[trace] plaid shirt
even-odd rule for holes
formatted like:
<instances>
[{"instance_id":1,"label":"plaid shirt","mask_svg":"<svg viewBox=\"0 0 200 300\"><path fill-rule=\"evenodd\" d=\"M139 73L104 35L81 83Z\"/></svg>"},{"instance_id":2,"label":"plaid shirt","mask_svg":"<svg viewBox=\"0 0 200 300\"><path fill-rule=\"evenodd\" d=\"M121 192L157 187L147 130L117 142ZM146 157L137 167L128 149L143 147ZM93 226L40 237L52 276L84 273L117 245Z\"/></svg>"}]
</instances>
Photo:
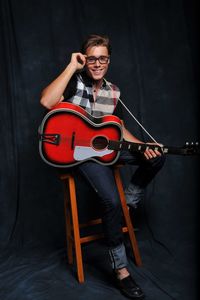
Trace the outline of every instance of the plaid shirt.
<instances>
[{"instance_id":1,"label":"plaid shirt","mask_svg":"<svg viewBox=\"0 0 200 300\"><path fill-rule=\"evenodd\" d=\"M120 96L120 91L118 87L104 79L101 87L98 91L97 96L95 102L93 96L93 85L91 80L84 73L80 73L75 75L76 84L76 88L73 94L69 97L65 98L65 100L80 106L84 108L88 112L95 117L99 117L108 114L113 114Z\"/></svg>"}]
</instances>

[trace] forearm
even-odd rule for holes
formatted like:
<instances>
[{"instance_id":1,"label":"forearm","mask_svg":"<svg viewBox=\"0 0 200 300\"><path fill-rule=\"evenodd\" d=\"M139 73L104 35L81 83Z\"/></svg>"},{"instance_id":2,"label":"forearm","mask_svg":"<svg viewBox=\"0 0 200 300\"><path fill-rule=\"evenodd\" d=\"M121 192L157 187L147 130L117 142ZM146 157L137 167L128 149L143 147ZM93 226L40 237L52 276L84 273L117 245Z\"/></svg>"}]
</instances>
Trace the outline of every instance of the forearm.
<instances>
[{"instance_id":1,"label":"forearm","mask_svg":"<svg viewBox=\"0 0 200 300\"><path fill-rule=\"evenodd\" d=\"M145 144L145 143L137 138L133 135L123 126L122 125L123 134L123 138L127 141L135 143L137 143L141 144L141 143ZM159 152L158 150L148 149L147 147L144 153L144 157L145 155L146 159L149 159L154 158L158 156L161 156L161 152ZM152 144L156 144L154 143L146 143L150 145Z\"/></svg>"},{"instance_id":2,"label":"forearm","mask_svg":"<svg viewBox=\"0 0 200 300\"><path fill-rule=\"evenodd\" d=\"M127 141L133 142L136 143L143 143L142 141L137 138L132 134L123 126L122 128L123 132L123 138Z\"/></svg>"},{"instance_id":3,"label":"forearm","mask_svg":"<svg viewBox=\"0 0 200 300\"><path fill-rule=\"evenodd\" d=\"M76 67L72 64L69 64L61 74L52 82L42 91L41 96L40 103L45 107L48 109L50 109L57 104L62 100L63 100L63 94L71 78L75 72L76 71Z\"/></svg>"}]
</instances>

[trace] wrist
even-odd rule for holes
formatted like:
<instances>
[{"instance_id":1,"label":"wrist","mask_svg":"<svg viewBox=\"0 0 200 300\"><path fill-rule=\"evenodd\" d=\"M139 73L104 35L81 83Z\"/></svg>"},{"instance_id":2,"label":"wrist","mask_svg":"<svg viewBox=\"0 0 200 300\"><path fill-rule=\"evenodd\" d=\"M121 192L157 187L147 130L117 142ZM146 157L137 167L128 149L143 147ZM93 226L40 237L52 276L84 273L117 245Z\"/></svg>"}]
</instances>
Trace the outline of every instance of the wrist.
<instances>
[{"instance_id":1,"label":"wrist","mask_svg":"<svg viewBox=\"0 0 200 300\"><path fill-rule=\"evenodd\" d=\"M66 68L66 70L72 73L72 74L76 72L77 70L77 65L72 62L70 62Z\"/></svg>"}]
</instances>

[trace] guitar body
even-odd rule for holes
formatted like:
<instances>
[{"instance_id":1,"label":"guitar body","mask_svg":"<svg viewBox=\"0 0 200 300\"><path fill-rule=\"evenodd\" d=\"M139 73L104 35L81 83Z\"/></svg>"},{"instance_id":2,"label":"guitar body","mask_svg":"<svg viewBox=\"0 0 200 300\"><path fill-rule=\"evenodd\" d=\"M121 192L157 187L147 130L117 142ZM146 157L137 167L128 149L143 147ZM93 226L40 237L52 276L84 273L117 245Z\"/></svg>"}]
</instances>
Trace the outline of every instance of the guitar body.
<instances>
[{"instance_id":1,"label":"guitar body","mask_svg":"<svg viewBox=\"0 0 200 300\"><path fill-rule=\"evenodd\" d=\"M114 163L118 159L119 151L109 150L107 146L109 140L121 141L122 137L121 121L118 117L111 115L106 115L100 118L96 118L87 113L84 109L71 103L63 102L56 106L45 115L39 128L39 134L40 138L39 143L39 151L43 160L51 166L64 168L71 167L88 160L92 160L104 165L109 165Z\"/></svg>"},{"instance_id":2,"label":"guitar body","mask_svg":"<svg viewBox=\"0 0 200 300\"><path fill-rule=\"evenodd\" d=\"M144 153L147 149L151 149L159 151L164 154L187 155L199 155L200 153L199 143L187 143L182 147L171 147L141 143L135 143L122 140L122 125L121 121L118 117L111 115L107 115L97 118L93 117L82 108L71 103L62 102L49 111L43 119L39 129L39 151L42 158L49 165L60 168L65 168L75 166L83 162L90 160L94 161L103 165L110 165L116 162L120 154L120 150L128 150L134 152L139 152Z\"/></svg>"}]
</instances>

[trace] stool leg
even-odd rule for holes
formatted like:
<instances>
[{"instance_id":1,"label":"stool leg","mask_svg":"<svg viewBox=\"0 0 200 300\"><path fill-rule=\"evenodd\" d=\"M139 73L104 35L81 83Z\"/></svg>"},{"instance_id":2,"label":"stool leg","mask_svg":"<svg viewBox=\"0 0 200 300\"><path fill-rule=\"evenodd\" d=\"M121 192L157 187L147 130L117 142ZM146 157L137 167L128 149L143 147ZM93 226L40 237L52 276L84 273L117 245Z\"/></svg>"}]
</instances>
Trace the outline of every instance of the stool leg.
<instances>
[{"instance_id":1,"label":"stool leg","mask_svg":"<svg viewBox=\"0 0 200 300\"><path fill-rule=\"evenodd\" d=\"M72 225L71 214L70 212L71 210L69 198L69 192L68 179L66 179L63 181L64 195L64 207L66 226L66 231L67 249L68 264L73 264L73 250L72 233Z\"/></svg>"},{"instance_id":2,"label":"stool leg","mask_svg":"<svg viewBox=\"0 0 200 300\"><path fill-rule=\"evenodd\" d=\"M76 200L75 183L73 176L69 176L69 189L71 205L72 218L74 237L75 248L77 267L78 279L81 284L82 282L83 284L84 280L83 264L82 257L81 245L80 236L79 226L78 215L77 204Z\"/></svg>"},{"instance_id":3,"label":"stool leg","mask_svg":"<svg viewBox=\"0 0 200 300\"><path fill-rule=\"evenodd\" d=\"M123 186L121 178L120 171L118 167L116 167L115 169L114 167L114 172L115 178L119 193L122 206L122 208L124 216L130 239L131 244L135 258L135 261L137 266L141 266L142 264L141 257L139 251L139 250L132 223L130 217L128 208L126 202Z\"/></svg>"}]
</instances>

